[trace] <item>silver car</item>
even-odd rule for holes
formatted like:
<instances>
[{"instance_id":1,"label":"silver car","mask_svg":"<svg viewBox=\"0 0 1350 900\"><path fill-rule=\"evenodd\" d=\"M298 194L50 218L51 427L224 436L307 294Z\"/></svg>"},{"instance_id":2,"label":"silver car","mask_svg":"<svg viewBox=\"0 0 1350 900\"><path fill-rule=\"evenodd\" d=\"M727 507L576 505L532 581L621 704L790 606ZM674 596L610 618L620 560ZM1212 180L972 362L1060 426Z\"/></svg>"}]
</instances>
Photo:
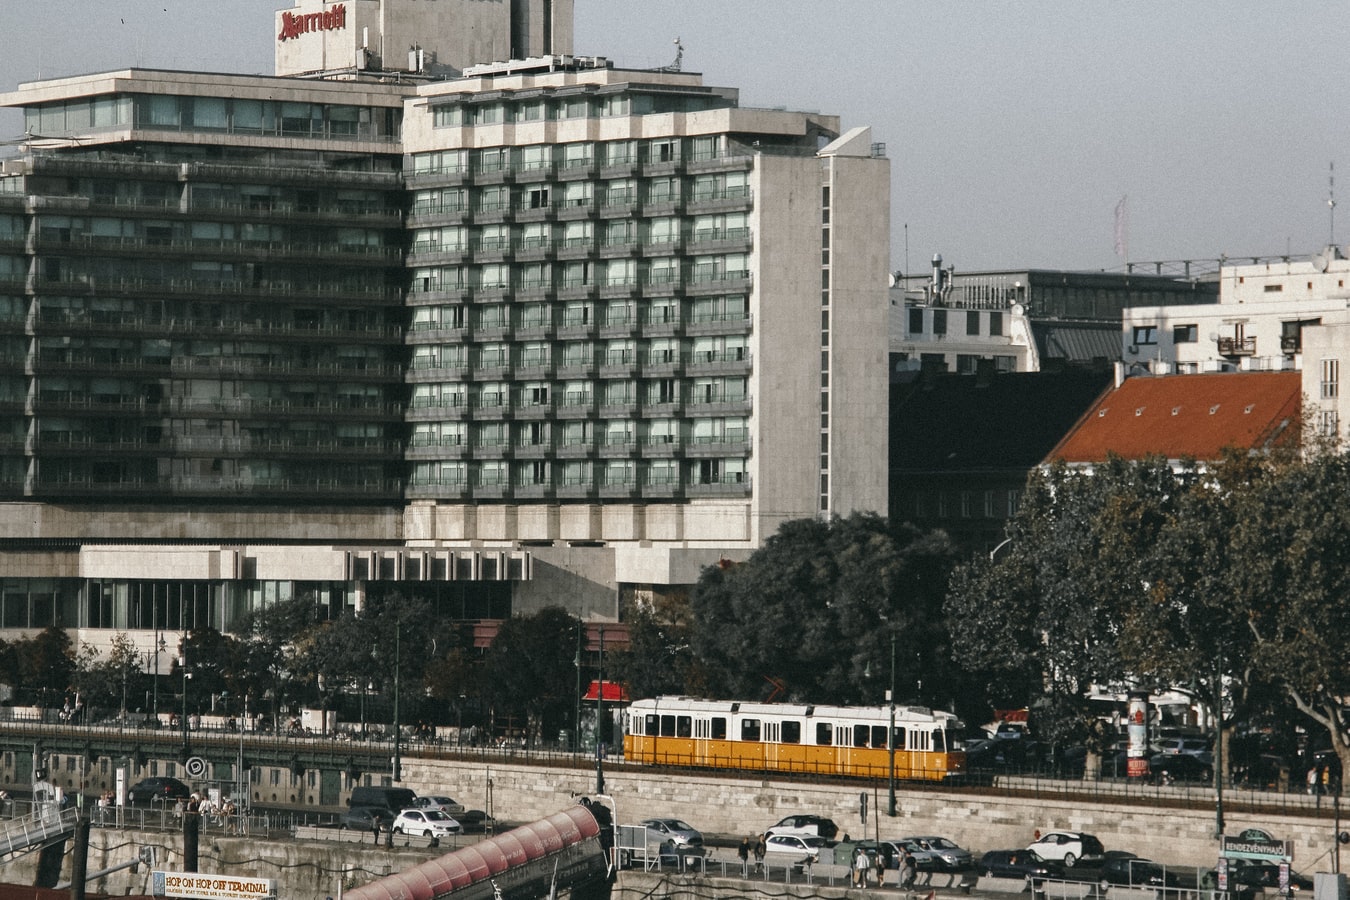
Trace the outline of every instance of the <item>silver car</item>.
<instances>
[{"instance_id":1,"label":"silver car","mask_svg":"<svg viewBox=\"0 0 1350 900\"><path fill-rule=\"evenodd\" d=\"M675 848L694 847L703 847L703 836L697 829L682 820L675 818L652 818L643 821L642 825L646 827L650 837L662 843L669 841Z\"/></svg>"},{"instance_id":2,"label":"silver car","mask_svg":"<svg viewBox=\"0 0 1350 900\"><path fill-rule=\"evenodd\" d=\"M959 872L974 868L973 854L948 839L940 836L912 836L901 838L893 842L898 850L907 850L913 855L917 871L938 872Z\"/></svg>"}]
</instances>

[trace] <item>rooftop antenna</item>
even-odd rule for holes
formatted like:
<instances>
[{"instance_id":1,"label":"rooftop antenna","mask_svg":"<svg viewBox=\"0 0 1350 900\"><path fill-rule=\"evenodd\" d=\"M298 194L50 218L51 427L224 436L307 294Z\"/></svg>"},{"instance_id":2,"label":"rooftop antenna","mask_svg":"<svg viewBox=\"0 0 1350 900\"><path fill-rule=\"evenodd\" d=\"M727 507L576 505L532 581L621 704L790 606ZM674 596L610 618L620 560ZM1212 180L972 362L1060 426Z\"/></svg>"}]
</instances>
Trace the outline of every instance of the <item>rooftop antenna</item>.
<instances>
[{"instance_id":1,"label":"rooftop antenna","mask_svg":"<svg viewBox=\"0 0 1350 900\"><path fill-rule=\"evenodd\" d=\"M677 51L674 62L668 67L668 71L674 72L678 72L682 71L682 62L683 48L681 39L678 35L673 41Z\"/></svg>"},{"instance_id":2,"label":"rooftop antenna","mask_svg":"<svg viewBox=\"0 0 1350 900\"><path fill-rule=\"evenodd\" d=\"M1331 161L1329 169L1329 188L1328 203L1330 222L1330 235L1329 246L1335 246L1334 213L1336 202L1334 196L1334 161Z\"/></svg>"}]
</instances>

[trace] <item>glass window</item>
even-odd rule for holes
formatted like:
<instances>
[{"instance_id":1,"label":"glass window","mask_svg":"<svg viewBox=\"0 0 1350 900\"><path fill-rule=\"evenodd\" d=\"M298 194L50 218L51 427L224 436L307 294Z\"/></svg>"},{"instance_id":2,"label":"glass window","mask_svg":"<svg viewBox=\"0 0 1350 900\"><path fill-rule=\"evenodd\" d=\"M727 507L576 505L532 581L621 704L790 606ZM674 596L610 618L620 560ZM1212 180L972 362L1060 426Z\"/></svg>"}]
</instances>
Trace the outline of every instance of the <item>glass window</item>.
<instances>
[{"instance_id":1,"label":"glass window","mask_svg":"<svg viewBox=\"0 0 1350 900\"><path fill-rule=\"evenodd\" d=\"M741 720L741 740L745 741L758 742L761 738L761 720L746 718Z\"/></svg>"}]
</instances>

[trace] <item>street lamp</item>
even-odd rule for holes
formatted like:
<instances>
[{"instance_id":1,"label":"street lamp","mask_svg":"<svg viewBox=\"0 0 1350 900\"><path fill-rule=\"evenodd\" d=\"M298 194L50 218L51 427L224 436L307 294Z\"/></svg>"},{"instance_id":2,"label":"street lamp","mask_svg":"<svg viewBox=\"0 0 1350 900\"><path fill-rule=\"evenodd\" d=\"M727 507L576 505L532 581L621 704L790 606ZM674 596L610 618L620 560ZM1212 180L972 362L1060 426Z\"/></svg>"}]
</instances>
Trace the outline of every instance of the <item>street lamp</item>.
<instances>
[{"instance_id":1,"label":"street lamp","mask_svg":"<svg viewBox=\"0 0 1350 900\"><path fill-rule=\"evenodd\" d=\"M186 636L184 638L183 651L179 661L182 674L182 714L181 718L183 749L185 760L190 754L190 748L188 718L188 697L187 690L189 677Z\"/></svg>"},{"instance_id":2,"label":"street lamp","mask_svg":"<svg viewBox=\"0 0 1350 900\"><path fill-rule=\"evenodd\" d=\"M604 629L602 624L599 629L598 681L597 686L597 716L595 736L596 752L596 794L601 795L605 794L602 754L601 730L603 715L603 701L604 681L603 658Z\"/></svg>"},{"instance_id":3,"label":"street lamp","mask_svg":"<svg viewBox=\"0 0 1350 900\"><path fill-rule=\"evenodd\" d=\"M574 754L580 750L580 718L581 696L581 666L582 638L583 622L578 618L577 627L577 640L576 653L574 659L574 666L576 670L576 692L574 726L571 744L571 748Z\"/></svg>"},{"instance_id":4,"label":"street lamp","mask_svg":"<svg viewBox=\"0 0 1350 900\"><path fill-rule=\"evenodd\" d=\"M393 768L392 779L395 784L401 781L401 770L400 697L401 637L401 622L396 619L395 643L394 699L393 714L394 739L392 764Z\"/></svg>"},{"instance_id":5,"label":"street lamp","mask_svg":"<svg viewBox=\"0 0 1350 900\"><path fill-rule=\"evenodd\" d=\"M887 743L888 755L888 816L893 817L897 816L896 801L895 761L896 714L895 693L896 658L896 636L891 634L891 664L890 687L887 691L887 698L889 705L889 726Z\"/></svg>"}]
</instances>

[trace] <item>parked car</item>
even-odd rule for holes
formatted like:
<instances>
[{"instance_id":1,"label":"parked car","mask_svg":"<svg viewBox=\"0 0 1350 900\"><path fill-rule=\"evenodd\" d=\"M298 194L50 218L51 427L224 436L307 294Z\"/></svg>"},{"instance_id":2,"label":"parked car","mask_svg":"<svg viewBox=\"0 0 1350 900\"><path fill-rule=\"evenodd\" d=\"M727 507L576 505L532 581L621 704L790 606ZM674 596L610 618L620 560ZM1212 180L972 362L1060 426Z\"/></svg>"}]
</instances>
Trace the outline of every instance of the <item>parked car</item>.
<instances>
[{"instance_id":1,"label":"parked car","mask_svg":"<svg viewBox=\"0 0 1350 900\"><path fill-rule=\"evenodd\" d=\"M1210 758L1210 742L1204 738L1178 736L1161 738L1156 743L1159 754L1172 755L1185 754Z\"/></svg>"},{"instance_id":2,"label":"parked car","mask_svg":"<svg viewBox=\"0 0 1350 900\"><path fill-rule=\"evenodd\" d=\"M1155 781L1162 784L1177 782L1192 782L1207 783L1213 781L1213 762L1206 757L1184 753L1154 755L1150 760L1150 772Z\"/></svg>"},{"instance_id":3,"label":"parked car","mask_svg":"<svg viewBox=\"0 0 1350 900\"><path fill-rule=\"evenodd\" d=\"M959 872L968 870L974 866L974 860L972 854L948 839L938 836L915 836L902 838L892 842L898 850L908 850L914 858L917 870L921 872Z\"/></svg>"},{"instance_id":4,"label":"parked car","mask_svg":"<svg viewBox=\"0 0 1350 900\"><path fill-rule=\"evenodd\" d=\"M780 865L785 860L795 863L807 860L814 862L818 861L822 850L828 846L828 840L818 836L806 836L787 834L774 834L766 837L765 847L766 859L776 858Z\"/></svg>"},{"instance_id":5,"label":"parked car","mask_svg":"<svg viewBox=\"0 0 1350 900\"><path fill-rule=\"evenodd\" d=\"M358 806L347 808L339 818L339 826L353 830L369 832L375 831L378 824L378 831L389 831L394 819L393 813L381 807Z\"/></svg>"},{"instance_id":6,"label":"parked car","mask_svg":"<svg viewBox=\"0 0 1350 900\"><path fill-rule=\"evenodd\" d=\"M1026 849L1034 851L1046 860L1062 863L1065 868L1071 868L1079 862L1100 862L1104 857L1104 849L1099 839L1090 834L1074 832L1053 831L1045 834L1030 844Z\"/></svg>"},{"instance_id":7,"label":"parked car","mask_svg":"<svg viewBox=\"0 0 1350 900\"><path fill-rule=\"evenodd\" d=\"M423 810L437 809L450 815L454 816L465 811L465 807L450 797L441 795L429 795L425 796L418 796L415 800L412 808Z\"/></svg>"},{"instance_id":8,"label":"parked car","mask_svg":"<svg viewBox=\"0 0 1350 900\"><path fill-rule=\"evenodd\" d=\"M392 831L396 833L405 833L430 837L438 837L449 836L461 833L462 828L459 822L443 811L436 809L421 810L417 809L405 809L393 819Z\"/></svg>"},{"instance_id":9,"label":"parked car","mask_svg":"<svg viewBox=\"0 0 1350 900\"><path fill-rule=\"evenodd\" d=\"M498 821L483 810L471 809L455 815L455 817L460 823L464 833L485 833L498 830L499 825Z\"/></svg>"},{"instance_id":10,"label":"parked car","mask_svg":"<svg viewBox=\"0 0 1350 900\"><path fill-rule=\"evenodd\" d=\"M148 777L138 782L129 788L127 794L127 802L133 805L150 802L174 802L188 799L192 790L180 780L170 777Z\"/></svg>"},{"instance_id":11,"label":"parked car","mask_svg":"<svg viewBox=\"0 0 1350 900\"><path fill-rule=\"evenodd\" d=\"M1238 887L1265 890L1277 890L1279 886L1279 863L1249 860L1230 860L1229 880ZM1289 872L1289 887L1291 891L1304 891L1311 892L1313 888L1313 880L1291 868Z\"/></svg>"},{"instance_id":12,"label":"parked car","mask_svg":"<svg viewBox=\"0 0 1350 900\"><path fill-rule=\"evenodd\" d=\"M1100 877L1103 885L1143 886L1150 887L1180 887L1180 880L1178 876L1154 861L1134 856L1123 856L1113 855L1103 863Z\"/></svg>"},{"instance_id":13,"label":"parked car","mask_svg":"<svg viewBox=\"0 0 1350 900\"><path fill-rule=\"evenodd\" d=\"M766 831L766 837L772 835L791 835L813 837L820 837L826 840L833 840L838 834L838 829L835 823L830 819L822 816L802 814L787 816Z\"/></svg>"},{"instance_id":14,"label":"parked car","mask_svg":"<svg viewBox=\"0 0 1350 900\"><path fill-rule=\"evenodd\" d=\"M1064 878L1064 868L1058 863L1046 860L1033 850L995 850L984 854L976 867L980 876L1036 880Z\"/></svg>"},{"instance_id":15,"label":"parked car","mask_svg":"<svg viewBox=\"0 0 1350 900\"><path fill-rule=\"evenodd\" d=\"M691 825L677 818L653 818L644 820L642 823L647 829L649 840L656 840L661 843L669 842L676 848L703 847L703 835Z\"/></svg>"}]
</instances>

